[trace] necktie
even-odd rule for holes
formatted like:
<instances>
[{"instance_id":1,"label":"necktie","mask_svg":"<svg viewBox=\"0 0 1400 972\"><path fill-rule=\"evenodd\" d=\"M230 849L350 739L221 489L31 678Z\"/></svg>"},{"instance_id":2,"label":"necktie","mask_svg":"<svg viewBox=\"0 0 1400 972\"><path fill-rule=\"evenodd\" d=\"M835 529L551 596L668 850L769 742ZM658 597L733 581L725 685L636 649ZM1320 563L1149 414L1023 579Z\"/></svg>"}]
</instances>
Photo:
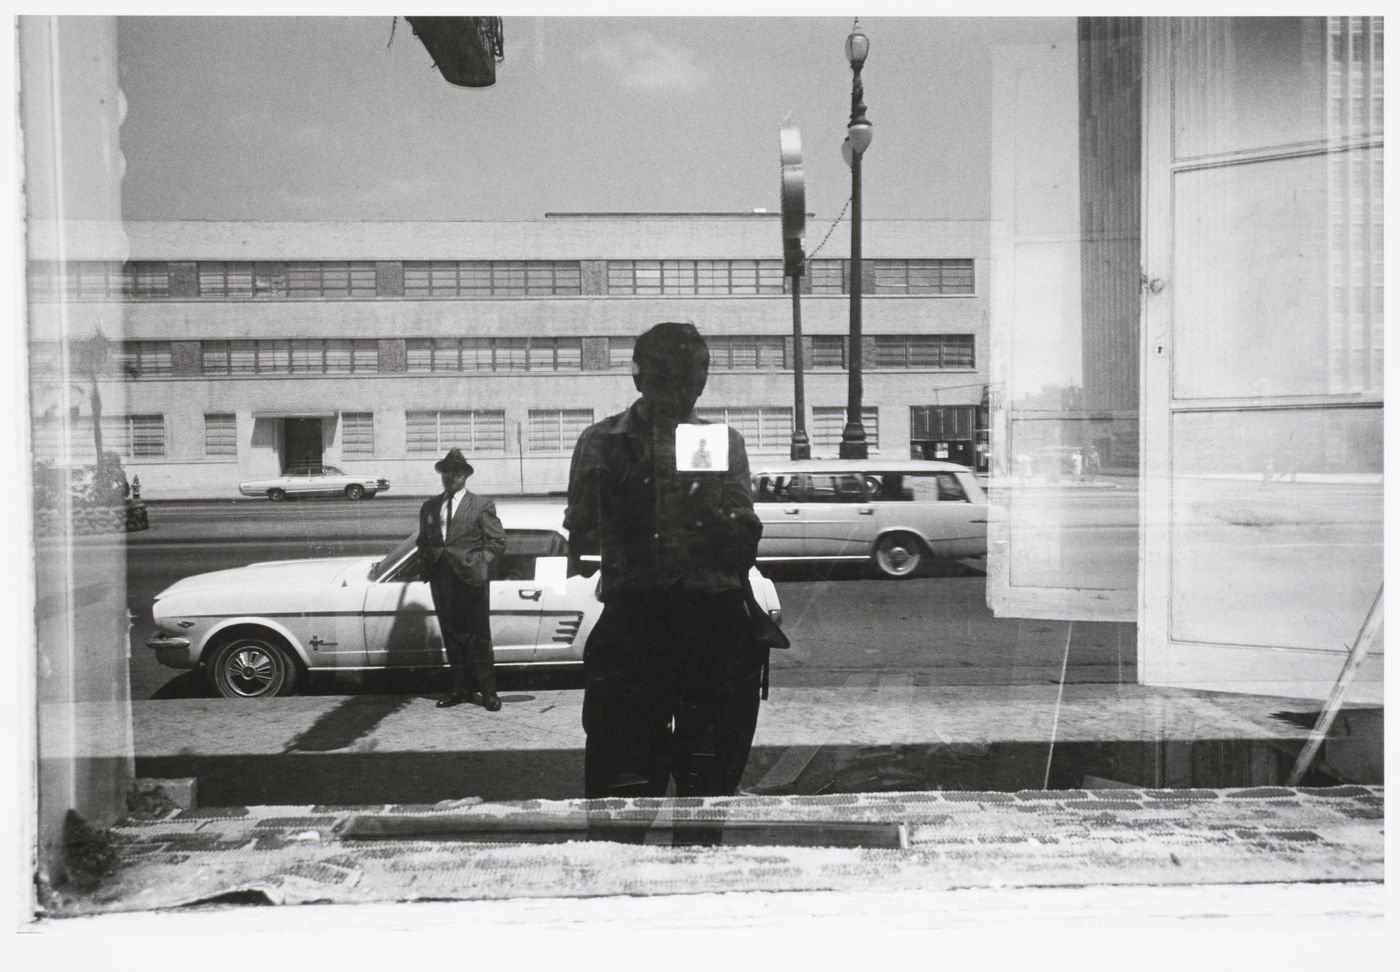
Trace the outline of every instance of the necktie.
<instances>
[{"instance_id":1,"label":"necktie","mask_svg":"<svg viewBox=\"0 0 1400 972\"><path fill-rule=\"evenodd\" d=\"M447 503L447 510L444 529L444 537L445 539L450 531L452 518L453 502L454 493L449 493Z\"/></svg>"}]
</instances>

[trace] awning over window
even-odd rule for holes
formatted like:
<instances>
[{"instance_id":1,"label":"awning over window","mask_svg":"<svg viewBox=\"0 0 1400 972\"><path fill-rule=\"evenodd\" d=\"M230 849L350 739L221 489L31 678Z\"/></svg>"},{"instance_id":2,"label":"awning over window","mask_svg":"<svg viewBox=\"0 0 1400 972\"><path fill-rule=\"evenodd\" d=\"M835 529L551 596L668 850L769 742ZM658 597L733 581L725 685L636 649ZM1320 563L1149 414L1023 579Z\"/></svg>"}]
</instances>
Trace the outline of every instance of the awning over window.
<instances>
[{"instance_id":1,"label":"awning over window","mask_svg":"<svg viewBox=\"0 0 1400 972\"><path fill-rule=\"evenodd\" d=\"M254 418L335 418L339 413L335 410L278 409L271 410L256 410L252 413Z\"/></svg>"}]
</instances>

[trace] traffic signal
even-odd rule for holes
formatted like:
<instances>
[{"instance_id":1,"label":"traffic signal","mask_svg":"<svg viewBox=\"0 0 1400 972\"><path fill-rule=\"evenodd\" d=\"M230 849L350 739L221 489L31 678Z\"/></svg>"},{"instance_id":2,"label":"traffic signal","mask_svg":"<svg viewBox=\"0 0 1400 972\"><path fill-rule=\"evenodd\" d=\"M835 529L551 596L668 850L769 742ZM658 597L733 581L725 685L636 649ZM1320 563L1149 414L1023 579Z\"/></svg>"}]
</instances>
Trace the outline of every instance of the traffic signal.
<instances>
[{"instance_id":1,"label":"traffic signal","mask_svg":"<svg viewBox=\"0 0 1400 972\"><path fill-rule=\"evenodd\" d=\"M785 117L780 135L782 236L783 234L785 275L795 277L802 275L805 262L803 250L806 212L805 195L805 174L802 162L800 133L796 125Z\"/></svg>"},{"instance_id":2,"label":"traffic signal","mask_svg":"<svg viewBox=\"0 0 1400 972\"><path fill-rule=\"evenodd\" d=\"M496 64L503 60L503 27L501 17L404 17L429 53L445 80L454 85L475 88L494 86L496 78Z\"/></svg>"}]
</instances>

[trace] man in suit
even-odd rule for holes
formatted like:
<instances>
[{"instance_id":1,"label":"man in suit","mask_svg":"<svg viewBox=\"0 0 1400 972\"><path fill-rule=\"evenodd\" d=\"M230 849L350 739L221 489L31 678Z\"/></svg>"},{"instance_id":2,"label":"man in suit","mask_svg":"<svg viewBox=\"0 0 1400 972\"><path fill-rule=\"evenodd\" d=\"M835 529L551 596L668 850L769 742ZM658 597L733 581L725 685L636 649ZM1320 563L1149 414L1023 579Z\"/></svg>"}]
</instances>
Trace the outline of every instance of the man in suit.
<instances>
[{"instance_id":1,"label":"man in suit","mask_svg":"<svg viewBox=\"0 0 1400 972\"><path fill-rule=\"evenodd\" d=\"M490 624L489 564L506 550L505 532L492 501L466 491L465 482L474 470L458 448L452 448L434 467L441 475L444 492L425 501L420 510L420 528L417 542L422 580L429 583L442 637L452 671L452 687L436 707L445 708L472 701L493 712L502 707L496 692Z\"/></svg>"}]
</instances>

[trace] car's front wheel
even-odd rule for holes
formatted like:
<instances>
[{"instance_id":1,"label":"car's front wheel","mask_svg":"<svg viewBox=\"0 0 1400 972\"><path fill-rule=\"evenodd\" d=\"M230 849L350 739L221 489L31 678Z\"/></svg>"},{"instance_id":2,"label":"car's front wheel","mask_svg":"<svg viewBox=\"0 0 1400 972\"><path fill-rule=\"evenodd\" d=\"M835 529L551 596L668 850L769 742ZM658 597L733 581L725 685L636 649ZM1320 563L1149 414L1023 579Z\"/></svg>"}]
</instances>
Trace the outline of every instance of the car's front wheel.
<instances>
[{"instance_id":1,"label":"car's front wheel","mask_svg":"<svg viewBox=\"0 0 1400 972\"><path fill-rule=\"evenodd\" d=\"M285 491L279 488L272 488L267 492L268 499L273 502L282 502L286 497Z\"/></svg>"},{"instance_id":2,"label":"car's front wheel","mask_svg":"<svg viewBox=\"0 0 1400 972\"><path fill-rule=\"evenodd\" d=\"M290 653L285 648L268 638L259 636L235 636L223 642L212 653L207 664L208 677L213 688L224 698L261 699L290 694L294 688L297 680L297 667Z\"/></svg>"},{"instance_id":3,"label":"car's front wheel","mask_svg":"<svg viewBox=\"0 0 1400 972\"><path fill-rule=\"evenodd\" d=\"M873 557L875 566L884 576L892 578L904 578L913 575L919 568L924 558L922 543L913 533L898 532L881 536L876 544Z\"/></svg>"},{"instance_id":4,"label":"car's front wheel","mask_svg":"<svg viewBox=\"0 0 1400 972\"><path fill-rule=\"evenodd\" d=\"M362 485L353 483L345 486L345 496L350 500L354 501L362 499L365 495L365 491Z\"/></svg>"}]
</instances>

